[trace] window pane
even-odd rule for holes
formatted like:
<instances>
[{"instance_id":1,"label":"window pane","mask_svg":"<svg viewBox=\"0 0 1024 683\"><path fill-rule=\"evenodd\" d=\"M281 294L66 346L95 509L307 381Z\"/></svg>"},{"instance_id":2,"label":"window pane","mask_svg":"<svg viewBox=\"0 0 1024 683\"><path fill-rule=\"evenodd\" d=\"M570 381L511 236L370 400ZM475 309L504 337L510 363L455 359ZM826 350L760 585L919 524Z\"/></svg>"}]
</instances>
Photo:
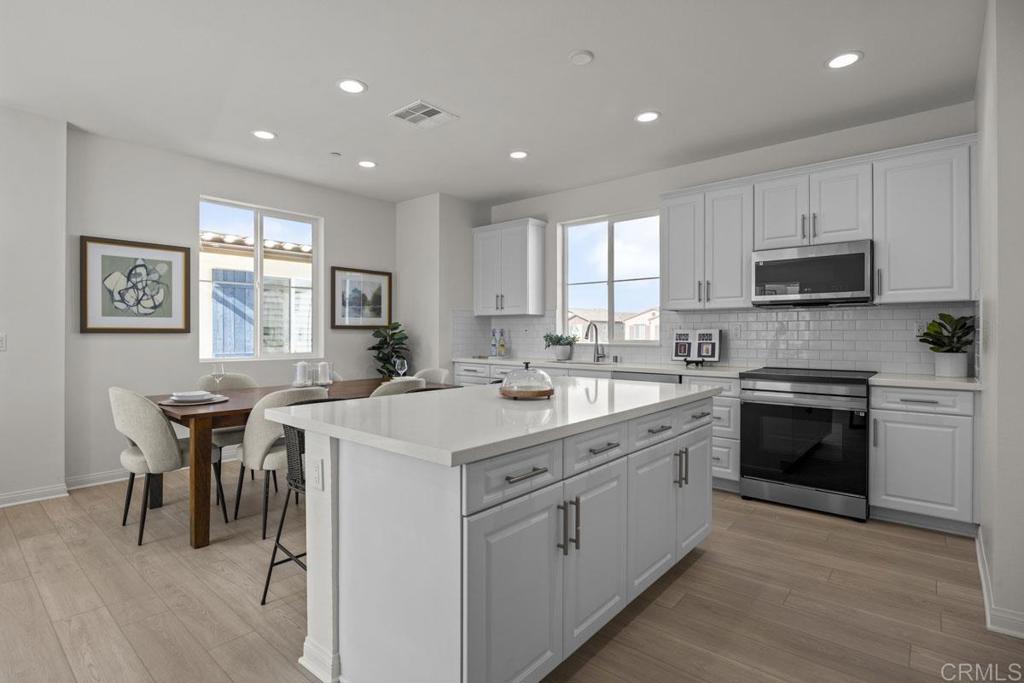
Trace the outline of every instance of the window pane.
<instances>
[{"instance_id":1,"label":"window pane","mask_svg":"<svg viewBox=\"0 0 1024 683\"><path fill-rule=\"evenodd\" d=\"M614 297L616 312L616 338L628 341L659 340L660 334L660 279L653 279L618 282L614 283Z\"/></svg>"},{"instance_id":2,"label":"window pane","mask_svg":"<svg viewBox=\"0 0 1024 683\"><path fill-rule=\"evenodd\" d=\"M601 281L606 281L608 276L608 264L607 222L599 222L566 227L567 280L568 284Z\"/></svg>"},{"instance_id":3,"label":"window pane","mask_svg":"<svg viewBox=\"0 0 1024 683\"><path fill-rule=\"evenodd\" d=\"M311 251L313 230L311 222L292 220L267 215L263 219L263 240L275 242L287 249L290 244L292 249L296 249L307 253Z\"/></svg>"},{"instance_id":4,"label":"window pane","mask_svg":"<svg viewBox=\"0 0 1024 683\"><path fill-rule=\"evenodd\" d=\"M599 332L599 341L605 344L608 340L608 284L593 284L571 285L567 286L567 303L566 334L575 334L582 340L589 323L593 322L597 327Z\"/></svg>"},{"instance_id":5,"label":"window pane","mask_svg":"<svg viewBox=\"0 0 1024 683\"><path fill-rule=\"evenodd\" d=\"M312 256L313 226L310 222L265 216L263 220L263 286L261 308L262 343L265 354L311 353L313 336Z\"/></svg>"},{"instance_id":6,"label":"window pane","mask_svg":"<svg viewBox=\"0 0 1024 683\"><path fill-rule=\"evenodd\" d=\"M660 276L660 240L658 216L649 216L614 223L614 280L656 277ZM617 302L615 307L622 310Z\"/></svg>"},{"instance_id":7,"label":"window pane","mask_svg":"<svg viewBox=\"0 0 1024 683\"><path fill-rule=\"evenodd\" d=\"M255 210L203 201L200 204L200 243L199 266L200 294L200 354L201 358L250 357L255 354L254 230Z\"/></svg>"}]
</instances>

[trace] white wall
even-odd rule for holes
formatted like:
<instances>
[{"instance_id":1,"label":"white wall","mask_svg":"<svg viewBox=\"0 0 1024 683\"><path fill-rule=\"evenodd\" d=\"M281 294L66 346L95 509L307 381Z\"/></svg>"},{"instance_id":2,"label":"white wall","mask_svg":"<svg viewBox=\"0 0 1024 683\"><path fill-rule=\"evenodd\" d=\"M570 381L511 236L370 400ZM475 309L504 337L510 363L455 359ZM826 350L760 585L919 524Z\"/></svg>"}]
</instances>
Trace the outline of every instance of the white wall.
<instances>
[{"instance_id":1,"label":"white wall","mask_svg":"<svg viewBox=\"0 0 1024 683\"><path fill-rule=\"evenodd\" d=\"M969 102L934 110L667 169L646 173L604 183L494 206L491 211L492 222L499 222L527 216L548 220L545 249L546 309L556 309L558 288L556 238L559 223L594 216L657 209L661 193L710 182L897 147L972 132L976 130L974 104Z\"/></svg>"},{"instance_id":2,"label":"white wall","mask_svg":"<svg viewBox=\"0 0 1024 683\"><path fill-rule=\"evenodd\" d=\"M59 495L64 491L64 357L64 295L65 155L67 132L65 124L0 106L0 333L6 333L8 350L0 354L0 477L0 506L36 497Z\"/></svg>"},{"instance_id":3,"label":"white wall","mask_svg":"<svg viewBox=\"0 0 1024 683\"><path fill-rule=\"evenodd\" d=\"M191 334L79 334L78 237L83 234L189 246L196 261L198 201L205 194L324 218L324 275L321 301L325 312L325 353L343 376L355 378L376 375L368 347L372 341L368 331L342 331L329 329L329 269L332 265L393 271L395 263L395 205L254 171L71 130L68 135L67 166L68 215L66 249L47 252L67 254L66 310L67 358L67 473L69 487L122 475L118 457L124 441L114 432L106 391L109 386L123 386L148 395L188 387L210 367L199 362L199 334L195 315ZM229 369L252 374L261 384L288 383L292 377L290 361L250 361L229 364ZM197 267L192 268L192 311L198 311Z\"/></svg>"},{"instance_id":4,"label":"white wall","mask_svg":"<svg viewBox=\"0 0 1024 683\"><path fill-rule=\"evenodd\" d=\"M438 365L440 295L439 194L432 194L398 203L396 210L396 280L397 290L396 319L401 321L409 335L411 371Z\"/></svg>"},{"instance_id":5,"label":"white wall","mask_svg":"<svg viewBox=\"0 0 1024 683\"><path fill-rule=\"evenodd\" d=\"M982 278L982 379L986 387L982 395L981 431L982 446L978 461L980 507L987 609L990 626L1024 637L1024 495L1024 455L1021 450L1019 425L1024 421L1024 405L1019 396L1024 379L1024 360L1018 347L1024 334L1024 319L1018 299L1024 288L1024 272L1019 265L1024 257L1024 153L1024 3L1019 0L989 0L979 68L977 103L980 153L978 207Z\"/></svg>"}]
</instances>

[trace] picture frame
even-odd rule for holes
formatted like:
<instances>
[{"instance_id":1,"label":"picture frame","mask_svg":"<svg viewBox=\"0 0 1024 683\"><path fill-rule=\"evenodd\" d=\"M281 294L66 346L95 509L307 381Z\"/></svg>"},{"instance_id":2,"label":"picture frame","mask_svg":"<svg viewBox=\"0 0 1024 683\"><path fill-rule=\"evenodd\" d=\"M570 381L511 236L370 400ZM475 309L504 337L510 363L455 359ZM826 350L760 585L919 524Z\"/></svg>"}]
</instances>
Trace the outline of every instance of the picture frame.
<instances>
[{"instance_id":1,"label":"picture frame","mask_svg":"<svg viewBox=\"0 0 1024 683\"><path fill-rule=\"evenodd\" d=\"M331 329L375 329L389 325L392 321L392 272L333 266L331 270Z\"/></svg>"},{"instance_id":2,"label":"picture frame","mask_svg":"<svg viewBox=\"0 0 1024 683\"><path fill-rule=\"evenodd\" d=\"M85 333L190 333L190 251L188 247L87 236L80 236L80 332Z\"/></svg>"}]
</instances>

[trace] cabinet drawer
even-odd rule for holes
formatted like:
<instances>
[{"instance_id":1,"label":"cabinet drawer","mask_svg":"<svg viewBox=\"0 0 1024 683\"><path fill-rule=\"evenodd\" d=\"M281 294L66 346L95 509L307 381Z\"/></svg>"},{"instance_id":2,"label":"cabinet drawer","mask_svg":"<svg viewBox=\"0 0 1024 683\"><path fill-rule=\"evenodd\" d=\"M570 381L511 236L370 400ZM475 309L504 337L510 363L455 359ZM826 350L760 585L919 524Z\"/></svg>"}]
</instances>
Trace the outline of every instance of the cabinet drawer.
<instances>
[{"instance_id":1,"label":"cabinet drawer","mask_svg":"<svg viewBox=\"0 0 1024 683\"><path fill-rule=\"evenodd\" d=\"M734 439L740 439L740 400L736 398L724 398L716 395L713 400L713 433L715 437Z\"/></svg>"},{"instance_id":2,"label":"cabinet drawer","mask_svg":"<svg viewBox=\"0 0 1024 683\"><path fill-rule=\"evenodd\" d=\"M722 438L715 436L712 440L711 464L713 477L735 481L739 481L740 459L740 441L735 439Z\"/></svg>"},{"instance_id":3,"label":"cabinet drawer","mask_svg":"<svg viewBox=\"0 0 1024 683\"><path fill-rule=\"evenodd\" d=\"M502 379L511 372L517 369L516 366L498 365L492 365L490 368L490 378L495 379Z\"/></svg>"},{"instance_id":4,"label":"cabinet drawer","mask_svg":"<svg viewBox=\"0 0 1024 683\"><path fill-rule=\"evenodd\" d=\"M740 387L739 380L725 379L727 380L709 378L696 376L684 377L684 381L688 386L699 385L719 387L722 389L721 397L735 398L739 398Z\"/></svg>"},{"instance_id":5,"label":"cabinet drawer","mask_svg":"<svg viewBox=\"0 0 1024 683\"><path fill-rule=\"evenodd\" d=\"M466 363L454 363L454 374L457 376L461 375L470 376L476 376L486 378L490 376L490 366L486 364Z\"/></svg>"},{"instance_id":6,"label":"cabinet drawer","mask_svg":"<svg viewBox=\"0 0 1024 683\"><path fill-rule=\"evenodd\" d=\"M463 469L463 514L470 514L555 482L562 480L562 441L556 441L466 465Z\"/></svg>"},{"instance_id":7,"label":"cabinet drawer","mask_svg":"<svg viewBox=\"0 0 1024 683\"><path fill-rule=\"evenodd\" d=\"M974 411L972 392L937 390L909 389L881 387L872 387L870 391L871 398L870 405L871 409L898 410L912 412L933 413L972 416Z\"/></svg>"},{"instance_id":8,"label":"cabinet drawer","mask_svg":"<svg viewBox=\"0 0 1024 683\"><path fill-rule=\"evenodd\" d=\"M679 435L682 431L684 420L684 408L675 408L628 421L628 451L632 452L662 442Z\"/></svg>"},{"instance_id":9,"label":"cabinet drawer","mask_svg":"<svg viewBox=\"0 0 1024 683\"><path fill-rule=\"evenodd\" d=\"M567 478L619 457L629 452L627 423L623 422L569 437L564 440L564 471Z\"/></svg>"}]
</instances>

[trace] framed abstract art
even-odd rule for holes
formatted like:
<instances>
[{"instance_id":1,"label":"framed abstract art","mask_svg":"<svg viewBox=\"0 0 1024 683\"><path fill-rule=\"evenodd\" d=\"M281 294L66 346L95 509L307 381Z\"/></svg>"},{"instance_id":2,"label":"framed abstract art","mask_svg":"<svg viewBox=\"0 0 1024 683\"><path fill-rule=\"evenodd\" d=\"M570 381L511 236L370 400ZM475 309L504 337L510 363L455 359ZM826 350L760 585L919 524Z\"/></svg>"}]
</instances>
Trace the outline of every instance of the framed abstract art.
<instances>
[{"instance_id":1,"label":"framed abstract art","mask_svg":"<svg viewBox=\"0 0 1024 683\"><path fill-rule=\"evenodd\" d=\"M190 329L190 249L184 247L83 236L80 240L81 268L81 332L154 333L188 333Z\"/></svg>"},{"instance_id":2,"label":"framed abstract art","mask_svg":"<svg viewBox=\"0 0 1024 683\"><path fill-rule=\"evenodd\" d=\"M340 267L331 267L331 327L335 329L366 329L384 327L392 322L392 276L391 272L373 271Z\"/></svg>"}]
</instances>

